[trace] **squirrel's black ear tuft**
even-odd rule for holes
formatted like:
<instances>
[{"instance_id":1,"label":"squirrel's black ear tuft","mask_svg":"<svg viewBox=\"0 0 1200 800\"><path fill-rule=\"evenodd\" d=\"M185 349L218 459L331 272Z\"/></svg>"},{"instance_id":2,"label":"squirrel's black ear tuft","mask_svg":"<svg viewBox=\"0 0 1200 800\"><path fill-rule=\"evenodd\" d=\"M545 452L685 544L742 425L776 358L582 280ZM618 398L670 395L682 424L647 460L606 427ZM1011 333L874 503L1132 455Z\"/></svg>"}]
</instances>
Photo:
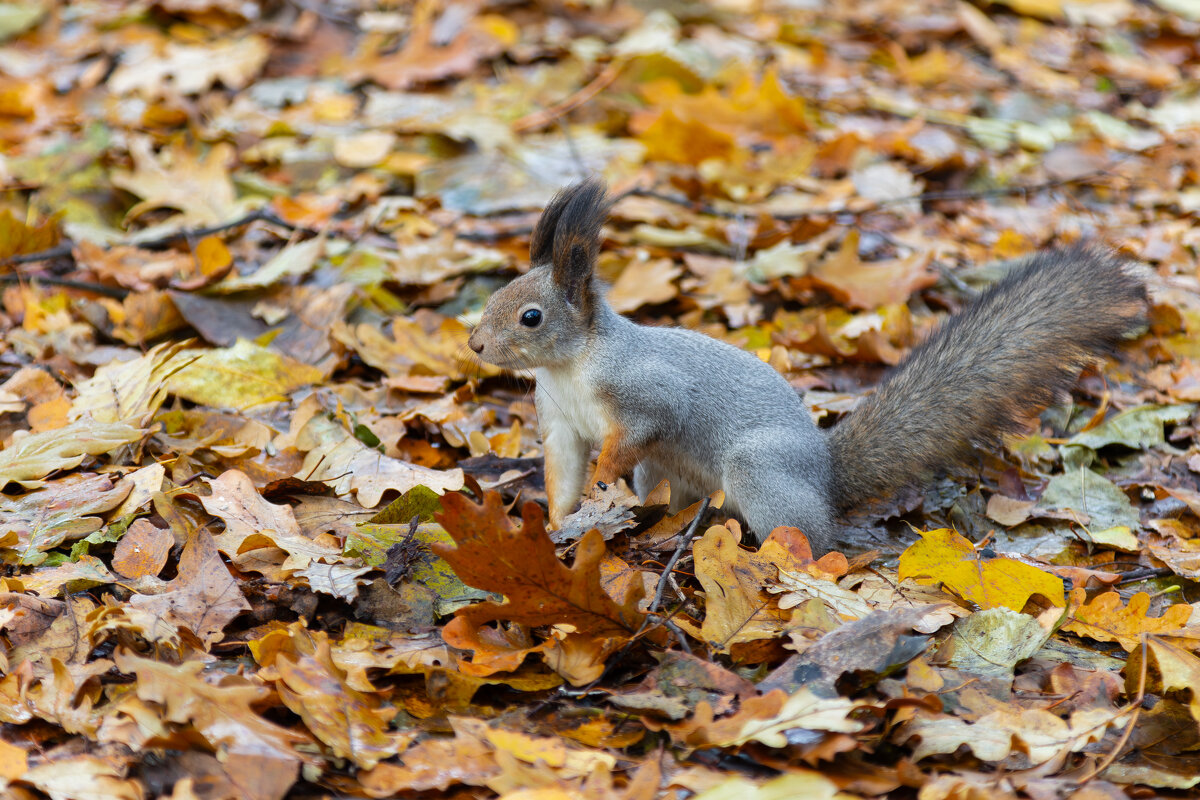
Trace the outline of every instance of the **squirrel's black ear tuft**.
<instances>
[{"instance_id":1,"label":"squirrel's black ear tuft","mask_svg":"<svg viewBox=\"0 0 1200 800\"><path fill-rule=\"evenodd\" d=\"M593 178L562 190L543 216L544 220L553 207L557 213L551 258L554 280L566 293L568 301L574 305L586 304L593 269L601 244L601 229L607 218L611 203L604 181ZM558 208L559 199L563 201Z\"/></svg>"},{"instance_id":2,"label":"squirrel's black ear tuft","mask_svg":"<svg viewBox=\"0 0 1200 800\"><path fill-rule=\"evenodd\" d=\"M567 187L557 192L544 209L536 224L532 233L530 245L530 263L535 266L548 263L552 260L555 233L564 209L572 198L572 190L576 187Z\"/></svg>"}]
</instances>

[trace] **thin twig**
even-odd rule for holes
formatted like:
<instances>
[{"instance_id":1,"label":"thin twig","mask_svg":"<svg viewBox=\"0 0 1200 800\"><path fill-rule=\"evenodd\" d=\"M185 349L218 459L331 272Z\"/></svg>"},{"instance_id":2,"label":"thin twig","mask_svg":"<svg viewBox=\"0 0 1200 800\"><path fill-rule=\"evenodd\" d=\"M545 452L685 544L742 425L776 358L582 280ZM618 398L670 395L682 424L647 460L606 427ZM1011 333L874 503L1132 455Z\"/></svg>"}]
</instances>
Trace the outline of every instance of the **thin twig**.
<instances>
[{"instance_id":1,"label":"thin twig","mask_svg":"<svg viewBox=\"0 0 1200 800\"><path fill-rule=\"evenodd\" d=\"M660 577L655 597L649 608L649 615L656 615L660 609L665 589L668 584L668 579L678 561L691 542L709 508L711 498L705 497L696 514L665 567Z\"/></svg>"},{"instance_id":2,"label":"thin twig","mask_svg":"<svg viewBox=\"0 0 1200 800\"><path fill-rule=\"evenodd\" d=\"M1132 710L1132 715L1121 737L1110 753L1092 770L1078 782L1078 786L1082 787L1099 775L1114 762L1128 741L1138 721L1144 700L1147 674L1147 636L1144 631L1141 635L1141 659L1138 691L1137 695L1131 704L1120 712L1121 715Z\"/></svg>"},{"instance_id":3,"label":"thin twig","mask_svg":"<svg viewBox=\"0 0 1200 800\"><path fill-rule=\"evenodd\" d=\"M135 246L144 249L160 249L191 238L200 238L247 225L259 221L283 227L290 231L298 231L315 234L317 232L296 226L263 209L258 209L243 216L221 224L200 228L182 229L157 238L142 241L132 240L115 245ZM69 241L45 250L13 256L0 260L0 266L22 264L73 256L74 243Z\"/></svg>"},{"instance_id":4,"label":"thin twig","mask_svg":"<svg viewBox=\"0 0 1200 800\"><path fill-rule=\"evenodd\" d=\"M20 273L9 273L0 275L0 284L7 283L29 283L50 285L90 292L117 299L123 299L130 293L128 289L120 287L113 287L91 282L67 279L51 276L31 275Z\"/></svg>"},{"instance_id":5,"label":"thin twig","mask_svg":"<svg viewBox=\"0 0 1200 800\"><path fill-rule=\"evenodd\" d=\"M1029 185L1017 185L978 190L968 190L958 189L934 191L903 197L877 201L861 208L833 207L817 208L787 213L774 213L764 212L766 216L782 222L797 221L814 217L843 215L851 217L859 217L895 205L951 200L972 200L992 197L1022 195L1089 181L1105 174L1104 169L1070 178L1049 180ZM630 195L655 199L690 208L704 214L729 219L736 219L745 215L746 211L730 211L717 208L707 203L691 200L685 196L639 187L635 187L617 196L617 200Z\"/></svg>"},{"instance_id":6,"label":"thin twig","mask_svg":"<svg viewBox=\"0 0 1200 800\"><path fill-rule=\"evenodd\" d=\"M546 127L560 118L591 100L597 94L612 83L619 75L624 66L625 61L613 61L590 82L563 100L546 109L528 114L512 123L511 128L516 133L534 130Z\"/></svg>"}]
</instances>

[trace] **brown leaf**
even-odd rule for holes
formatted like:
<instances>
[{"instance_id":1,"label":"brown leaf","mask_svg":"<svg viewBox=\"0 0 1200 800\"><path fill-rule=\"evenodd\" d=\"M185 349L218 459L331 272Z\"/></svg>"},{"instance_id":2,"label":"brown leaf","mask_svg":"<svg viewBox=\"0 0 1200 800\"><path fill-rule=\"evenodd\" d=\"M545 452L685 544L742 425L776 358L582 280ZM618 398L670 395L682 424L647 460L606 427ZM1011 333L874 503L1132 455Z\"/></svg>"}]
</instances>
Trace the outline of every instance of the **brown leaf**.
<instances>
[{"instance_id":1,"label":"brown leaf","mask_svg":"<svg viewBox=\"0 0 1200 800\"><path fill-rule=\"evenodd\" d=\"M287 644L269 651L270 658L260 675L274 681L285 705L302 718L309 730L340 758L348 758L361 768L370 769L380 761L404 749L411 738L410 734L388 732L388 723L399 709L384 702L380 695L361 692L348 685L347 674L332 662L329 638L320 632L310 632L293 622Z\"/></svg>"},{"instance_id":2,"label":"brown leaf","mask_svg":"<svg viewBox=\"0 0 1200 800\"><path fill-rule=\"evenodd\" d=\"M904 303L914 291L930 286L937 281L937 275L928 268L932 257L930 252L921 252L900 260L883 263L863 263L858 256L859 237L856 231L852 231L835 254L813 267L810 273L813 280L820 286L828 290L837 300L855 308L870 310L881 306Z\"/></svg>"},{"instance_id":3,"label":"brown leaf","mask_svg":"<svg viewBox=\"0 0 1200 800\"><path fill-rule=\"evenodd\" d=\"M201 498L201 502L209 513L224 520L226 530L213 539L218 549L234 558L246 551L273 545L288 553L281 569L289 572L304 569L315 561L341 561L341 549L332 541L321 541L310 539L301 532L291 507L269 503L260 495L247 475L237 470L230 470L209 482L213 492L210 496Z\"/></svg>"},{"instance_id":4,"label":"brown leaf","mask_svg":"<svg viewBox=\"0 0 1200 800\"><path fill-rule=\"evenodd\" d=\"M119 649L114 657L120 671L137 675L136 692L138 697L160 707L163 721L195 730L216 748L227 769L239 759L252 760L257 765L255 781L260 790L251 795L253 799L283 796L270 788L280 786L285 788L295 781L302 758L294 748L312 743L308 738L270 722L254 711L253 705L267 698L269 690L240 678L230 677L218 685L199 677L205 665L199 661L189 661L177 666L136 656Z\"/></svg>"},{"instance_id":5,"label":"brown leaf","mask_svg":"<svg viewBox=\"0 0 1200 800\"><path fill-rule=\"evenodd\" d=\"M1106 592L1086 601L1086 590L1082 587L1071 590L1067 604L1071 610L1069 618L1062 626L1063 630L1104 642L1117 642L1127 651L1132 651L1140 645L1143 634L1159 634L1165 637L1186 637L1194 647L1199 633L1188 625L1194 607L1185 603L1172 604L1158 617L1149 616L1150 596L1144 592L1137 592L1123 608L1121 595L1114 591Z\"/></svg>"},{"instance_id":6,"label":"brown leaf","mask_svg":"<svg viewBox=\"0 0 1200 800\"><path fill-rule=\"evenodd\" d=\"M576 550L574 565L568 569L556 556L554 545L545 531L540 507L526 503L520 525L507 515L499 493L486 493L483 504L474 503L461 494L449 493L442 498L443 511L436 516L458 546L434 545L435 551L445 559L464 582L479 589L505 594L506 603L484 602L461 609L443 631L447 643L464 649L486 649L479 626L494 620L509 620L526 625L570 625L581 634L604 639L624 639L637 629L643 617L637 607L643 588L635 583L620 601L609 596L601 586L600 566L605 553L602 536L594 530L583 537Z\"/></svg>"},{"instance_id":7,"label":"brown leaf","mask_svg":"<svg viewBox=\"0 0 1200 800\"><path fill-rule=\"evenodd\" d=\"M112 564L113 569L124 577L134 579L147 575L156 576L160 573L174 544L174 538L169 530L157 527L145 519L137 519L130 526L115 548Z\"/></svg>"},{"instance_id":8,"label":"brown leaf","mask_svg":"<svg viewBox=\"0 0 1200 800\"><path fill-rule=\"evenodd\" d=\"M190 536L181 554L177 578L167 584L163 593L155 595L136 594L129 601L135 608L151 613L169 625L187 627L208 647L224 638L224 627L242 612L250 609L250 605L243 596L240 587L221 558L211 535L205 529L196 529Z\"/></svg>"}]
</instances>

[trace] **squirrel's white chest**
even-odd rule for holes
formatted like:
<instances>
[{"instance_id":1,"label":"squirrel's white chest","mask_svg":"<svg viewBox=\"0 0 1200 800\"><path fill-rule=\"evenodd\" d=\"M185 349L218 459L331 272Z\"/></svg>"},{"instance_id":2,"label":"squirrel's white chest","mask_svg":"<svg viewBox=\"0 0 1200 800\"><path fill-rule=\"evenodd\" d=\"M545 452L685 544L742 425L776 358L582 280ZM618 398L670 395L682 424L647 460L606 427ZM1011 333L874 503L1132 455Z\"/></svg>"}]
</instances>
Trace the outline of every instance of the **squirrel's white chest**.
<instances>
[{"instance_id":1,"label":"squirrel's white chest","mask_svg":"<svg viewBox=\"0 0 1200 800\"><path fill-rule=\"evenodd\" d=\"M610 426L608 412L601 402L594 386L582 370L569 368L554 370L547 368L539 368L535 372L537 382L536 397L540 424L544 436L549 430L567 427L590 445L598 445L608 433Z\"/></svg>"}]
</instances>

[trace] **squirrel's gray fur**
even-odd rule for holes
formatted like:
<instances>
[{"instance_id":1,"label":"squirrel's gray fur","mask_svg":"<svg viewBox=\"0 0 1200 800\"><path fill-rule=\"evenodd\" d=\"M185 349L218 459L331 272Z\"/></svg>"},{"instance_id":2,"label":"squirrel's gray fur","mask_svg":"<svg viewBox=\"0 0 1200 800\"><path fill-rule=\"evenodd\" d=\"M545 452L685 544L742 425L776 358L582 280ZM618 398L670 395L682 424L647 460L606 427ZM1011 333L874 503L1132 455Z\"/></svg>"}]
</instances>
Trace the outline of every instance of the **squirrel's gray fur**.
<instances>
[{"instance_id":1,"label":"squirrel's gray fur","mask_svg":"<svg viewBox=\"0 0 1200 800\"><path fill-rule=\"evenodd\" d=\"M535 370L552 524L558 524L583 493L591 449L602 447L595 479L612 480L632 469L635 489L642 497L662 479L669 479L675 507L722 488L727 508L740 515L760 540L778 525L794 525L806 532L816 553L834 548L840 514L873 498L882 497L931 472L958 463L976 446L991 446L1004 434L1019 430L1030 416L1069 388L1079 370L1134 329L1145 310L1145 285L1131 264L1098 249L1076 246L1035 254L943 325L842 422L826 433L814 425L798 393L771 367L750 353L690 330L640 326L616 313L604 299L592 273L609 204L603 183L592 179L563 190L547 206L532 237L532 270L494 294L469 342L482 359L502 367ZM540 313L540 324L528 326L530 309Z\"/></svg>"}]
</instances>

